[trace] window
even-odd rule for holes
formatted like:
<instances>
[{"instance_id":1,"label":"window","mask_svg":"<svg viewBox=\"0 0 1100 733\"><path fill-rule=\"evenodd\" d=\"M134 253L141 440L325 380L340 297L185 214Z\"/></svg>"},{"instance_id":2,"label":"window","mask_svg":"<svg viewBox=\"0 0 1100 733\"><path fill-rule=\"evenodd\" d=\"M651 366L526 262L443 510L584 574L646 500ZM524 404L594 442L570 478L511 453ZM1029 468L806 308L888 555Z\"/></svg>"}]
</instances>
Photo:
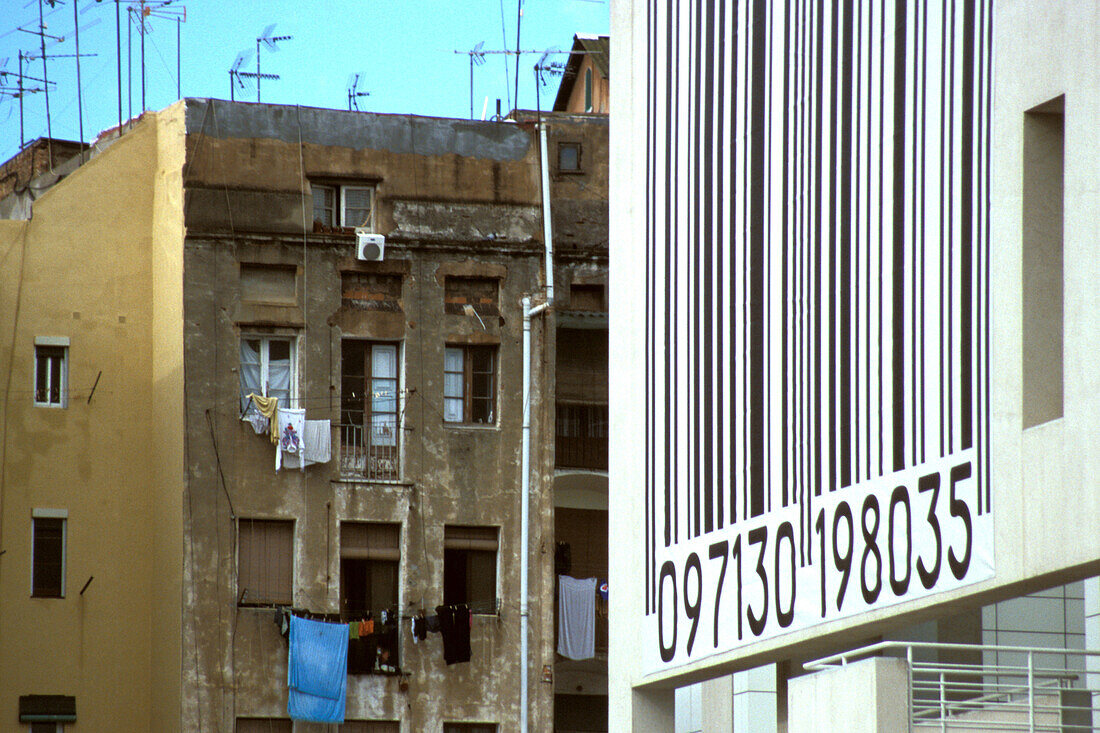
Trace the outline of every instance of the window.
<instances>
[{"instance_id":1,"label":"window","mask_svg":"<svg viewBox=\"0 0 1100 733\"><path fill-rule=\"evenodd\" d=\"M370 273L361 272L343 272L342 277L342 307L351 309L401 312L402 275L396 274Z\"/></svg>"},{"instance_id":2,"label":"window","mask_svg":"<svg viewBox=\"0 0 1100 733\"><path fill-rule=\"evenodd\" d=\"M497 733L498 728L496 724L492 723L444 723L443 729L443 733Z\"/></svg>"},{"instance_id":3,"label":"window","mask_svg":"<svg viewBox=\"0 0 1100 733\"><path fill-rule=\"evenodd\" d=\"M32 517L33 529L32 596L46 598L63 598L65 591L66 517L67 513L63 510L34 510Z\"/></svg>"},{"instance_id":4,"label":"window","mask_svg":"<svg viewBox=\"0 0 1100 733\"><path fill-rule=\"evenodd\" d=\"M371 186L338 186L311 184L313 199L313 214L315 227L364 227L374 231L374 202L375 188Z\"/></svg>"},{"instance_id":5,"label":"window","mask_svg":"<svg viewBox=\"0 0 1100 733\"><path fill-rule=\"evenodd\" d=\"M341 410L342 470L376 479L397 479L399 475L398 371L398 344L353 340L346 340L342 342Z\"/></svg>"},{"instance_id":6,"label":"window","mask_svg":"<svg viewBox=\"0 0 1100 733\"><path fill-rule=\"evenodd\" d=\"M606 312L604 301L604 286L600 284L585 284L573 283L570 287L570 309L576 311Z\"/></svg>"},{"instance_id":7,"label":"window","mask_svg":"<svg viewBox=\"0 0 1100 733\"><path fill-rule=\"evenodd\" d=\"M240 395L242 411L256 409L248 404L248 394L252 393L265 397L277 397L281 407L295 407L297 393L294 339L287 337L247 336L241 338Z\"/></svg>"},{"instance_id":8,"label":"window","mask_svg":"<svg viewBox=\"0 0 1100 733\"><path fill-rule=\"evenodd\" d=\"M289 520L240 519L238 527L238 570L237 597L239 605L288 605L292 602L294 522Z\"/></svg>"},{"instance_id":9,"label":"window","mask_svg":"<svg viewBox=\"0 0 1100 733\"><path fill-rule=\"evenodd\" d=\"M400 724L395 721L362 721L348 720L340 725L338 729L339 733L400 733Z\"/></svg>"},{"instance_id":10,"label":"window","mask_svg":"<svg viewBox=\"0 0 1100 733\"><path fill-rule=\"evenodd\" d=\"M63 729L65 723L75 723L77 719L76 714L76 702L75 697L71 696L48 694L34 694L19 696L19 722L29 724L30 733L60 733Z\"/></svg>"},{"instance_id":11,"label":"window","mask_svg":"<svg viewBox=\"0 0 1100 733\"><path fill-rule=\"evenodd\" d=\"M398 608L398 582L400 551L400 524L365 522L345 522L341 523L340 553L341 559L340 603L343 616L348 619L362 619L368 611L379 617L380 611Z\"/></svg>"},{"instance_id":12,"label":"window","mask_svg":"<svg viewBox=\"0 0 1100 733\"><path fill-rule=\"evenodd\" d=\"M443 600L444 605L467 603L474 612L496 613L497 586L496 579L497 568L498 532L497 527L454 526L445 526L444 545L444 577Z\"/></svg>"},{"instance_id":13,"label":"window","mask_svg":"<svg viewBox=\"0 0 1100 733\"><path fill-rule=\"evenodd\" d=\"M499 282L497 278L480 277L447 276L445 280L444 313L459 315L471 315L470 309L479 316L499 316L498 300Z\"/></svg>"},{"instance_id":14,"label":"window","mask_svg":"<svg viewBox=\"0 0 1100 733\"><path fill-rule=\"evenodd\" d=\"M30 724L30 733L63 733L63 726L61 723L53 722L36 722Z\"/></svg>"},{"instance_id":15,"label":"window","mask_svg":"<svg viewBox=\"0 0 1100 733\"><path fill-rule=\"evenodd\" d=\"M558 143L558 168L559 172L580 172L580 165L581 143Z\"/></svg>"},{"instance_id":16,"label":"window","mask_svg":"<svg viewBox=\"0 0 1100 733\"><path fill-rule=\"evenodd\" d=\"M292 733L292 721L288 719L266 718L237 718L236 721L235 733Z\"/></svg>"},{"instance_id":17,"label":"window","mask_svg":"<svg viewBox=\"0 0 1100 733\"><path fill-rule=\"evenodd\" d=\"M283 305L297 305L296 278L296 267L249 264L241 263L240 268L240 296L242 301Z\"/></svg>"},{"instance_id":18,"label":"window","mask_svg":"<svg viewBox=\"0 0 1100 733\"><path fill-rule=\"evenodd\" d=\"M592 72L591 68L585 69L585 86L584 90L585 98L585 112L589 113L593 111L593 105Z\"/></svg>"},{"instance_id":19,"label":"window","mask_svg":"<svg viewBox=\"0 0 1100 733\"><path fill-rule=\"evenodd\" d=\"M35 344L35 404L39 406L65 407L67 400L67 338L37 338Z\"/></svg>"},{"instance_id":20,"label":"window","mask_svg":"<svg viewBox=\"0 0 1100 733\"><path fill-rule=\"evenodd\" d=\"M561 468L577 468L607 471L608 465L608 406L596 404L568 404L559 402L556 406L556 449L555 466Z\"/></svg>"},{"instance_id":21,"label":"window","mask_svg":"<svg viewBox=\"0 0 1100 733\"><path fill-rule=\"evenodd\" d=\"M495 423L495 388L496 346L449 346L445 348L444 379L444 421L453 423L490 424Z\"/></svg>"}]
</instances>

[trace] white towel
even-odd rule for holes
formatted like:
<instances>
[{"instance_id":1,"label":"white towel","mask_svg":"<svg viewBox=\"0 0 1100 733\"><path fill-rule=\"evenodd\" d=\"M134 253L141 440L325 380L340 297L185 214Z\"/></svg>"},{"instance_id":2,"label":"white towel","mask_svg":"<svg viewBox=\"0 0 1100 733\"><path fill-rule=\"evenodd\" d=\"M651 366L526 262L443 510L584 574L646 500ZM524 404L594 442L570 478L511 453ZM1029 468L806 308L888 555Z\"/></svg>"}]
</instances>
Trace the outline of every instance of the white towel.
<instances>
[{"instance_id":1,"label":"white towel","mask_svg":"<svg viewBox=\"0 0 1100 733\"><path fill-rule=\"evenodd\" d=\"M331 420L305 420L302 438L302 447L298 454L287 453L283 458L284 464L287 468L300 468L317 463L328 463L331 458Z\"/></svg>"},{"instance_id":2,"label":"white towel","mask_svg":"<svg viewBox=\"0 0 1100 733\"><path fill-rule=\"evenodd\" d=\"M305 409L280 408L278 412L279 442L275 457L275 465L276 471L280 470L284 453L288 455L297 455L302 451L303 447L305 415Z\"/></svg>"},{"instance_id":3,"label":"white towel","mask_svg":"<svg viewBox=\"0 0 1100 733\"><path fill-rule=\"evenodd\" d=\"M570 659L581 660L595 657L595 602L596 578L578 579L559 574L559 610L558 653Z\"/></svg>"}]
</instances>

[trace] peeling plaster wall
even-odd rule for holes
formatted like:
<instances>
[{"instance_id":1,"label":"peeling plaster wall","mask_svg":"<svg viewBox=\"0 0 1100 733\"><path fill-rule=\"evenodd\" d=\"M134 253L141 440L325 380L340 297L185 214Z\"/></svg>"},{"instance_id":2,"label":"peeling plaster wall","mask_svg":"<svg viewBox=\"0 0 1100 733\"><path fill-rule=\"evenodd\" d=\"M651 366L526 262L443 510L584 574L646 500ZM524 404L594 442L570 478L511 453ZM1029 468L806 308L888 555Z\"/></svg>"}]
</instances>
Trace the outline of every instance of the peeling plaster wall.
<instances>
[{"instance_id":1,"label":"peeling plaster wall","mask_svg":"<svg viewBox=\"0 0 1100 733\"><path fill-rule=\"evenodd\" d=\"M444 720L494 721L506 732L518 727L521 396L521 296L541 292L543 258L537 141L530 126L301 109L302 146L298 144L298 109L188 100L184 314L188 486L184 595L183 728L229 729L237 716L286 716L286 647L273 622L274 611L236 606L236 517L294 519L294 604L318 612L339 612L339 531L344 520L401 522L400 595L403 613L431 612L442 602L444 525L499 525L498 580L501 614L473 617L471 663L445 667L438 634L414 646L408 620L401 623L401 658L408 689L398 677L349 676L347 718L401 719L404 731L439 730ZM339 420L341 339L376 338L401 341L402 482L342 481L337 472L338 440L334 440L332 462L297 471L273 472L273 446L238 419L240 334L270 332L297 334L299 389L309 419ZM554 319L552 314L533 323L533 435L542 436L533 447L530 729L552 728L552 686L541 682L542 665L553 665L553 549ZM378 229L387 235L386 261L362 264L354 258L354 236L303 233L303 204L310 205L304 178L344 183L368 180L377 184ZM443 350L447 343L499 343L496 426L445 425L442 418ZM292 307L258 306L240 301L239 267L242 262L294 267L299 301ZM341 271L400 273L403 277L399 313L342 309ZM449 274L499 278L499 318L478 320L443 312L444 278ZM601 182L583 188L576 179L563 184L573 205L602 208L606 233L606 163ZM606 238L578 236L573 259L606 269ZM583 133L600 138L606 150L606 125Z\"/></svg>"}]
</instances>

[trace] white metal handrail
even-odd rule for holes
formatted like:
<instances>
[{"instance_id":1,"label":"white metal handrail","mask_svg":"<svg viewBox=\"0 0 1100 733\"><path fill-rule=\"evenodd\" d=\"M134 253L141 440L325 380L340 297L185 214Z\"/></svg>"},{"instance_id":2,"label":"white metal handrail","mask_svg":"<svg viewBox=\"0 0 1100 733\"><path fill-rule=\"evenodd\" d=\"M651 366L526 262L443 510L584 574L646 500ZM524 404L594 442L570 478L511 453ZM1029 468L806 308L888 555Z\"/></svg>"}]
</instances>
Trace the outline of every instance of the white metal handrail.
<instances>
[{"instance_id":1,"label":"white metal handrail","mask_svg":"<svg viewBox=\"0 0 1100 733\"><path fill-rule=\"evenodd\" d=\"M1012 731L1072 733L1100 730L1094 723L1100 723L1100 691L1090 687L1085 669L1100 667L1100 651L1036 647L910 642L882 642L818 659L803 666L811 672L844 666L853 661L874 656L904 657L908 667L909 730L970 731ZM981 654L982 663L937 660L968 654ZM1040 666L1038 661L1052 656L1062 657L1068 663L1064 666ZM1068 664L1070 657L1085 658L1075 672ZM1016 658L1016 663L1000 663L1006 654ZM1097 664L1089 664L1086 658L1097 658ZM919 658L932 656L935 661ZM1018 663L1021 655L1026 663Z\"/></svg>"}]
</instances>

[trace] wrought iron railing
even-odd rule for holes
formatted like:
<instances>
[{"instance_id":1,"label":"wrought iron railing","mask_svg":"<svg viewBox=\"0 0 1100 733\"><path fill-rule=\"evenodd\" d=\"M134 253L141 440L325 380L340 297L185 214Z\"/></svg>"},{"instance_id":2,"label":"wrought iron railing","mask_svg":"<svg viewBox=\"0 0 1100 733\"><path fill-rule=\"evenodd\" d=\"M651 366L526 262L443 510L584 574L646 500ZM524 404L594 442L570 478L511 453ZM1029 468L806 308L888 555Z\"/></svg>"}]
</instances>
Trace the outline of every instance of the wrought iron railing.
<instances>
[{"instance_id":1,"label":"wrought iron railing","mask_svg":"<svg viewBox=\"0 0 1100 733\"><path fill-rule=\"evenodd\" d=\"M379 440L372 430L366 430L360 425L339 425L339 471L341 476L345 477L370 480L396 480L400 479L399 446L396 436L383 436Z\"/></svg>"}]
</instances>

